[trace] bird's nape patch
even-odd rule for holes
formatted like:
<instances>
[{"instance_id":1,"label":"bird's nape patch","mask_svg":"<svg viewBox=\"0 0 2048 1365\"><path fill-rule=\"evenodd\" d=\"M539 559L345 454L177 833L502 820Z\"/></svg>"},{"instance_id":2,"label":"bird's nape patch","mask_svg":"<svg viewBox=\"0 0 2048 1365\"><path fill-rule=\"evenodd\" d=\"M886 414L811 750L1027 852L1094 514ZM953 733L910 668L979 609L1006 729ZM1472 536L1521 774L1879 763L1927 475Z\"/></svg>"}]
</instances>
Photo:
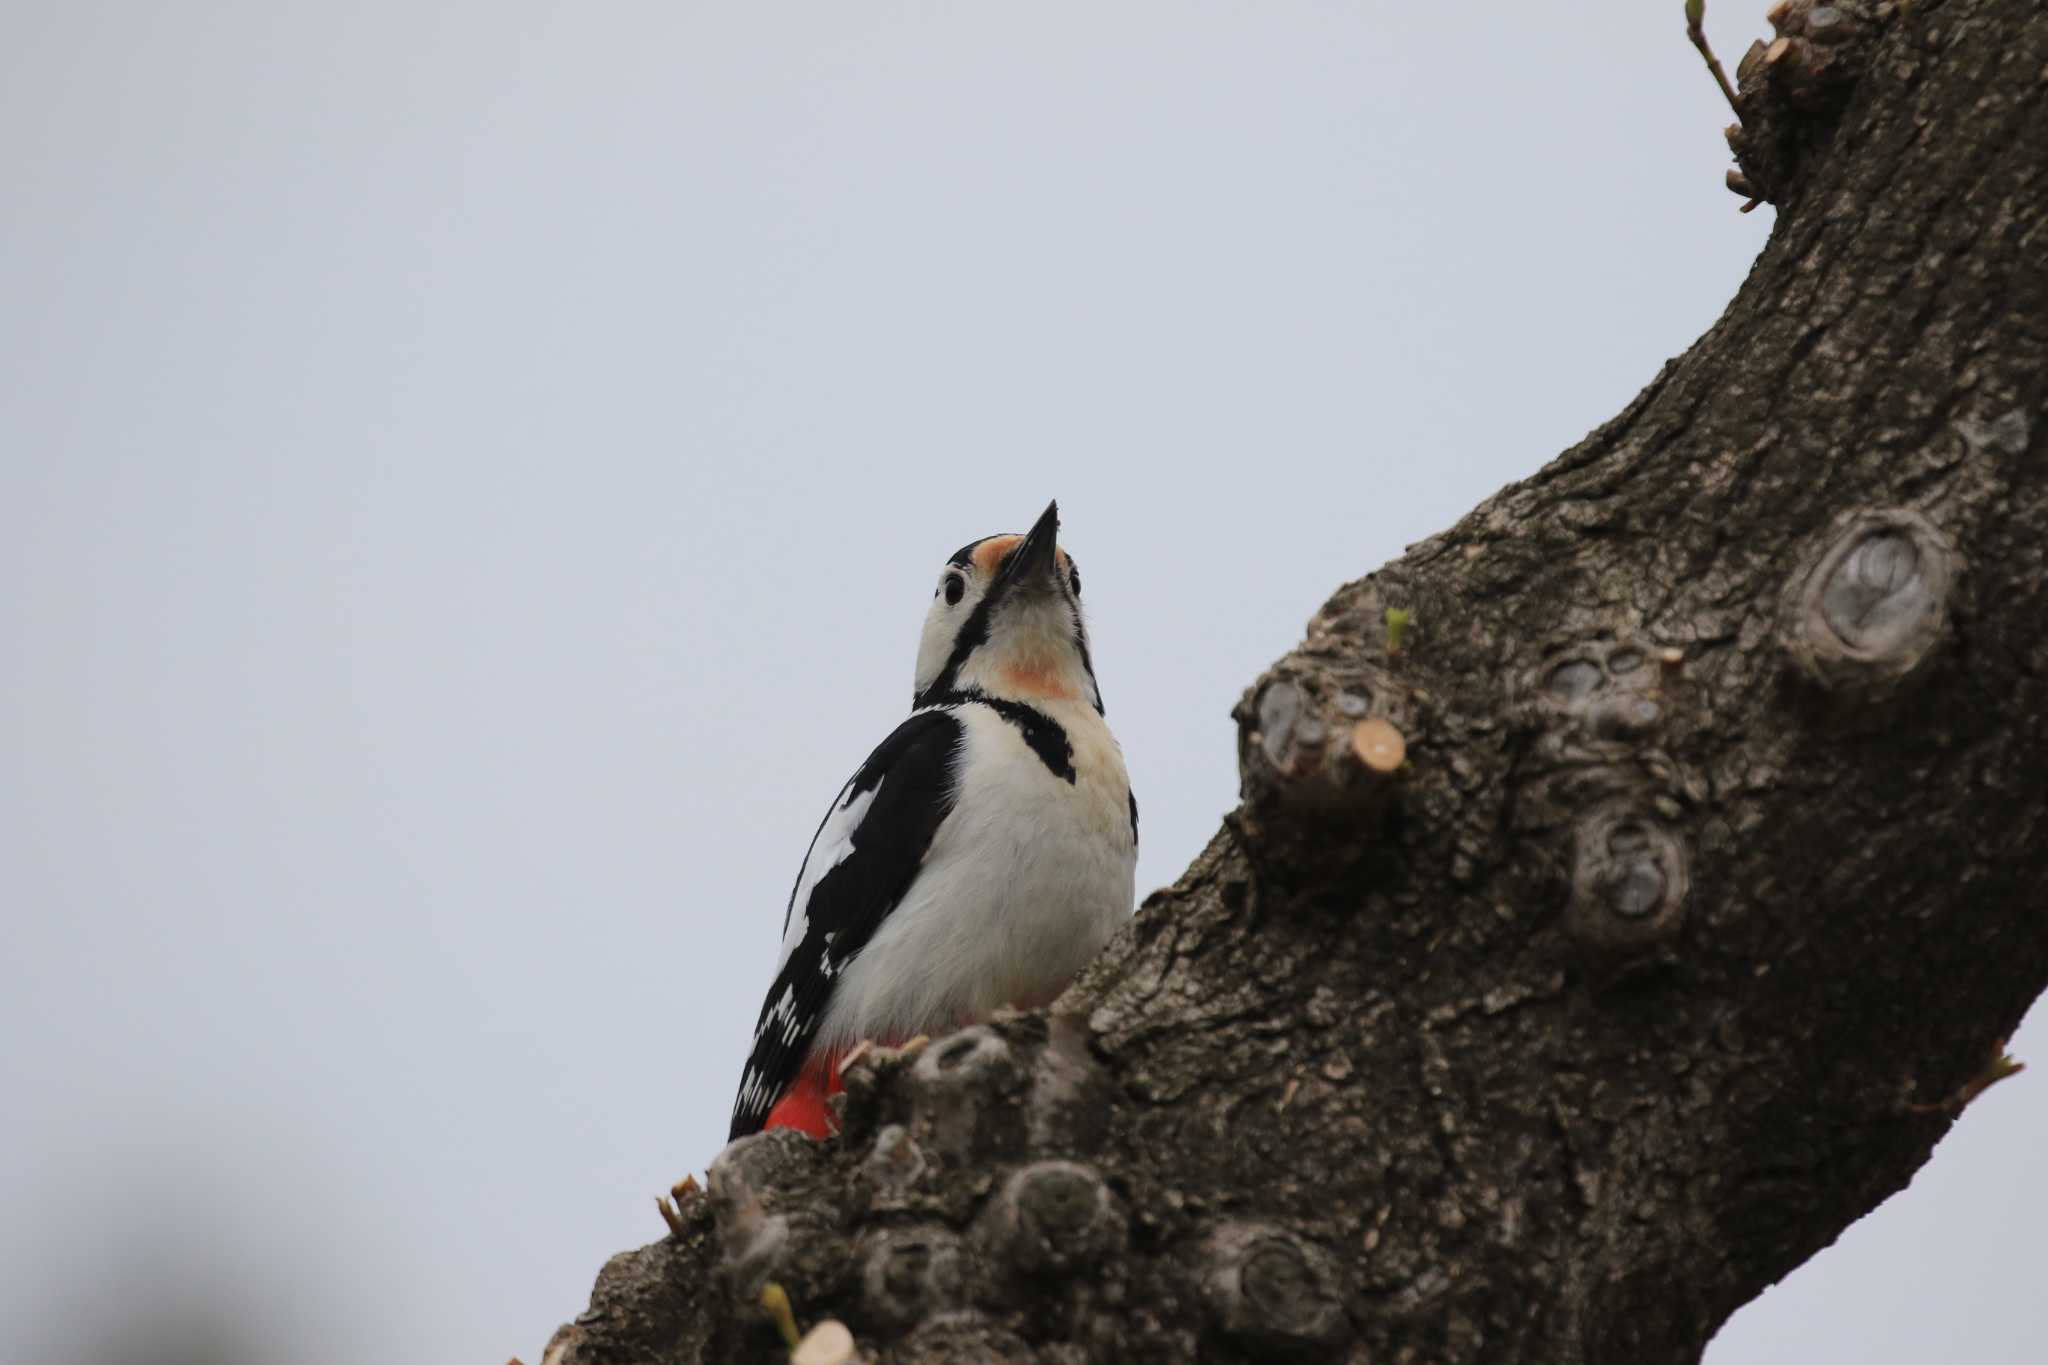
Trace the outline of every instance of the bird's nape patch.
<instances>
[{"instance_id":1,"label":"bird's nape patch","mask_svg":"<svg viewBox=\"0 0 2048 1365\"><path fill-rule=\"evenodd\" d=\"M986 574L994 574L1004 559L1022 542L1024 537L1006 534L986 538L972 547L972 560L975 567Z\"/></svg>"},{"instance_id":2,"label":"bird's nape patch","mask_svg":"<svg viewBox=\"0 0 2048 1365\"><path fill-rule=\"evenodd\" d=\"M963 568L972 568L975 563L974 555L978 547L994 537L983 537L960 548L949 558L948 563L953 566Z\"/></svg>"}]
</instances>

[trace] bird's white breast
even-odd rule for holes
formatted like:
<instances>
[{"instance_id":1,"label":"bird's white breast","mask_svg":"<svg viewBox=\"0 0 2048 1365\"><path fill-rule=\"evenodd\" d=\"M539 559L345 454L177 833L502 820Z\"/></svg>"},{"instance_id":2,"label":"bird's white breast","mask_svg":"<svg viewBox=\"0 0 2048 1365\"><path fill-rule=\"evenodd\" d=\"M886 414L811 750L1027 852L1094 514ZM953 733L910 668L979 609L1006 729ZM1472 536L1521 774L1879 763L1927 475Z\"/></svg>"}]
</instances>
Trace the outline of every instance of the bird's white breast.
<instances>
[{"instance_id":1,"label":"bird's white breast","mask_svg":"<svg viewBox=\"0 0 2048 1365\"><path fill-rule=\"evenodd\" d=\"M862 1038L900 1039L981 1019L1003 1004L1040 1005L1061 991L1133 910L1135 850L1128 783L1119 747L1100 716L1084 702L1045 701L1037 707L1066 729L1076 780L1056 774L1026 743L1018 727L984 704L958 707L964 738L953 770L957 796L909 890L837 981L818 1042L836 1048Z\"/></svg>"}]
</instances>

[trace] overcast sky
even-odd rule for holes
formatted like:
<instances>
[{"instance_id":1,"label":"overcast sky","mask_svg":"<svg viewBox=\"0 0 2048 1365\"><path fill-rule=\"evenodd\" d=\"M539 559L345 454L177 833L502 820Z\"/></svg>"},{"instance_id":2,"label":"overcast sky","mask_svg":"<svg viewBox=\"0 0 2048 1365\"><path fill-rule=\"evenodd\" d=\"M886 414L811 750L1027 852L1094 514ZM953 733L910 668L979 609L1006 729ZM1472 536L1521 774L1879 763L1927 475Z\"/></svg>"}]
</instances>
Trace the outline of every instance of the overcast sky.
<instances>
[{"instance_id":1,"label":"overcast sky","mask_svg":"<svg viewBox=\"0 0 2048 1365\"><path fill-rule=\"evenodd\" d=\"M906 708L918 624L943 556L1060 498L1066 547L1085 565L1100 678L1146 814L1141 887L1171 880L1235 799L1231 703L1336 584L1374 568L1602 422L1715 319L1770 229L1723 190L1725 108L1682 34L1680 3L1069 3L99 3L9 6L0 52L0 1080L0 1338L25 1362L164 1360L164 1341L236 1332L249 1361L432 1363L532 1360L610 1253L658 1235L652 1195L716 1153L797 863L829 794ZM1974 1106L1914 1186L1729 1325L1709 1364L2039 1360L2048 1090L2030 1073ZM1711 30L1732 59L1763 22L1718 0Z\"/></svg>"}]
</instances>

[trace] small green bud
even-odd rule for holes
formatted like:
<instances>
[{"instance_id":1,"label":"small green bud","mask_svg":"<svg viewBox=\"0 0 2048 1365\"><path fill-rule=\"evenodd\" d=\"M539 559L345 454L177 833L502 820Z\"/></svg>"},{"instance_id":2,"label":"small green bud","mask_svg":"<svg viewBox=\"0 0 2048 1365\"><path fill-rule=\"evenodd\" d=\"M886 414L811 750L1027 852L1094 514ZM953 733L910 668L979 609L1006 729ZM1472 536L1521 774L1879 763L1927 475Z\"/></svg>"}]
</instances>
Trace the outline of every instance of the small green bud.
<instances>
[{"instance_id":1,"label":"small green bud","mask_svg":"<svg viewBox=\"0 0 2048 1365\"><path fill-rule=\"evenodd\" d=\"M1387 653L1391 655L1400 652L1405 632L1412 619L1412 612L1406 609L1388 608L1385 615L1387 631Z\"/></svg>"},{"instance_id":2,"label":"small green bud","mask_svg":"<svg viewBox=\"0 0 2048 1365\"><path fill-rule=\"evenodd\" d=\"M1688 26L1695 29L1699 28L1703 21L1704 7L1704 0L1685 0L1684 9Z\"/></svg>"},{"instance_id":3,"label":"small green bud","mask_svg":"<svg viewBox=\"0 0 2048 1365\"><path fill-rule=\"evenodd\" d=\"M770 1281L762 1289L760 1295L760 1305L777 1327L786 1344L787 1349L793 1352L799 1344L801 1339L787 1292L779 1282Z\"/></svg>"}]
</instances>

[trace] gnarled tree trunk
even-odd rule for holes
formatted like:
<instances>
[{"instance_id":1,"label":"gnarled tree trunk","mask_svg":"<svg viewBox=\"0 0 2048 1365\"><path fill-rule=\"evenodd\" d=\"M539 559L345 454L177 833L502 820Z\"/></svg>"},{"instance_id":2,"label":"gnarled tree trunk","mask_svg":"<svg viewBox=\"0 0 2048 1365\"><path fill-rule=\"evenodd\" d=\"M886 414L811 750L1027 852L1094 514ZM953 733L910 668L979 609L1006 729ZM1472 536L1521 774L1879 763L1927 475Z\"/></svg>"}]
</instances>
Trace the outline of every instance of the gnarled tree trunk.
<instances>
[{"instance_id":1,"label":"gnarled tree trunk","mask_svg":"<svg viewBox=\"0 0 2048 1365\"><path fill-rule=\"evenodd\" d=\"M1744 179L1779 209L1773 239L1721 321L1609 424L1395 563L1339 590L1237 709L1245 799L1210 844L1056 1007L857 1064L837 1142L774 1132L728 1148L668 1239L616 1258L549 1358L569 1363L779 1360L784 1348L755 1304L764 1281L782 1283L802 1317L842 1319L869 1361L1694 1361L1724 1318L1906 1182L2048 979L2048 436L2048 10L2035 0L1924 0L1781 12L1785 41L1742 62Z\"/></svg>"}]
</instances>

